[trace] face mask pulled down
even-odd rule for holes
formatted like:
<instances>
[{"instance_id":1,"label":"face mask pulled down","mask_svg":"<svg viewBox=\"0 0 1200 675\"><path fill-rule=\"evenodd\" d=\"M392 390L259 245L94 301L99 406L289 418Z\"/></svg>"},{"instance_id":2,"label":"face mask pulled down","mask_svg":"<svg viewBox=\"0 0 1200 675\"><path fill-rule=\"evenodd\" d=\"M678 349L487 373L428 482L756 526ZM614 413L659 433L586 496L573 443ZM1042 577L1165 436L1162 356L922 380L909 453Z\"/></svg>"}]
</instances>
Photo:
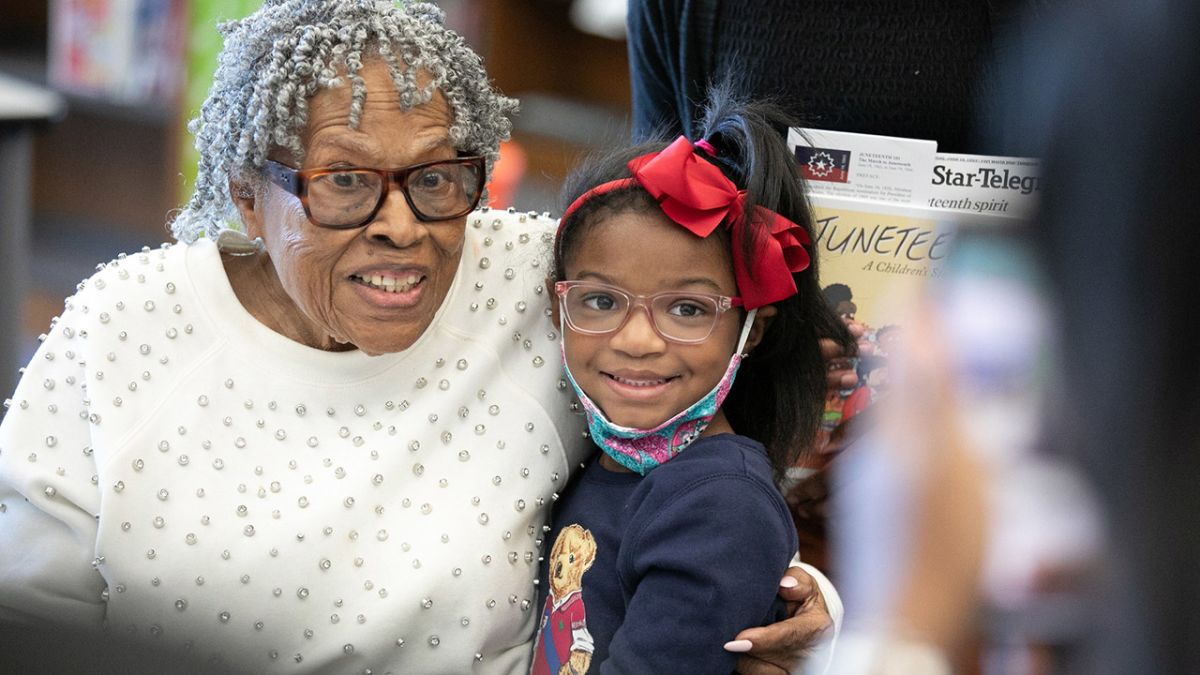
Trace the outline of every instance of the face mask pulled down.
<instances>
[{"instance_id":1,"label":"face mask pulled down","mask_svg":"<svg viewBox=\"0 0 1200 675\"><path fill-rule=\"evenodd\" d=\"M751 310L746 317L736 349L722 378L706 395L672 417L651 429L640 429L618 425L609 420L602 411L577 384L567 364L565 352L566 327L560 318L561 347L563 354L564 371L583 407L593 442L620 465L642 475L679 454L702 434L716 414L730 390L743 357L742 351L748 338L756 310Z\"/></svg>"}]
</instances>

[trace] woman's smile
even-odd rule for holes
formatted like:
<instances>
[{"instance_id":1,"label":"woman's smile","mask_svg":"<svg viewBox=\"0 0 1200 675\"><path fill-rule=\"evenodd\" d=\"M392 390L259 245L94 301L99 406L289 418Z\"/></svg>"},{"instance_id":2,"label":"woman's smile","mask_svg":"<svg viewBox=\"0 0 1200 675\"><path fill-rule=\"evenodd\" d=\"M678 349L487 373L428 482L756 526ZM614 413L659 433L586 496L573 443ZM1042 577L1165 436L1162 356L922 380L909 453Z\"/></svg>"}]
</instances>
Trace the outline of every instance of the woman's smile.
<instances>
[{"instance_id":1,"label":"woman's smile","mask_svg":"<svg viewBox=\"0 0 1200 675\"><path fill-rule=\"evenodd\" d=\"M349 276L349 280L354 286L355 292L367 303L382 308L407 309L419 305L425 293L427 275L416 269L403 269L401 270L366 270Z\"/></svg>"},{"instance_id":2,"label":"woman's smile","mask_svg":"<svg viewBox=\"0 0 1200 675\"><path fill-rule=\"evenodd\" d=\"M379 274L352 275L351 280L374 288L392 292L406 292L416 285L423 279L423 275L413 274L395 276L386 274Z\"/></svg>"},{"instance_id":3,"label":"woman's smile","mask_svg":"<svg viewBox=\"0 0 1200 675\"><path fill-rule=\"evenodd\" d=\"M390 191L371 220L354 229L323 228L310 220L297 196L272 183L262 197L239 202L248 233L263 238L270 265L268 283L279 287L268 305L250 311L278 332L316 349L340 349L349 344L371 355L406 350L427 330L449 290L460 266L466 217L447 221L423 221L414 214L401 190ZM451 141L449 105L440 93L418 107L403 107L386 63L371 59L359 71L367 93L357 125L350 121L351 95L348 88L321 89L309 101L309 115L304 133L304 167L357 166L401 167L453 158L457 152ZM249 304L264 303L265 293L248 294ZM279 301L295 306L293 311L278 312ZM280 158L296 163L281 151Z\"/></svg>"}]
</instances>

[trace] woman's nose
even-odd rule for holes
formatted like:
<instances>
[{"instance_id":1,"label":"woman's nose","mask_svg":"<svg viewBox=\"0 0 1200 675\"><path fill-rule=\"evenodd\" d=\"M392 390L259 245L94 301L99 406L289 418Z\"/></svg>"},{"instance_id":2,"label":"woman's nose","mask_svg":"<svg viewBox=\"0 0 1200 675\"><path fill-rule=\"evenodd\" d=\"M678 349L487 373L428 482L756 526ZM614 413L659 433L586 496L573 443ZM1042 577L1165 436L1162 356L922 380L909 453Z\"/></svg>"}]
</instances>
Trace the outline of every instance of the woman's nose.
<instances>
[{"instance_id":1,"label":"woman's nose","mask_svg":"<svg viewBox=\"0 0 1200 675\"><path fill-rule=\"evenodd\" d=\"M393 185L376 215L366 226L364 235L373 240L399 248L406 248L417 244L428 235L426 224L418 219L408 204L401 189Z\"/></svg>"}]
</instances>

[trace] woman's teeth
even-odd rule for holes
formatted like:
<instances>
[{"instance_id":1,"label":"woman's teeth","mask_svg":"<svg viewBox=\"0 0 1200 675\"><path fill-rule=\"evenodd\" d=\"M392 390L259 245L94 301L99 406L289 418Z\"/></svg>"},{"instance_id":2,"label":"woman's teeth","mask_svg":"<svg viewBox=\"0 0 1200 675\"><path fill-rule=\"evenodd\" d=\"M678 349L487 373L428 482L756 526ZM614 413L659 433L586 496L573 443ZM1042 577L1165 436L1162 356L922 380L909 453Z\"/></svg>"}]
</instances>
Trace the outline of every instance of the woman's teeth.
<instances>
[{"instance_id":1,"label":"woman's teeth","mask_svg":"<svg viewBox=\"0 0 1200 675\"><path fill-rule=\"evenodd\" d=\"M360 282L375 288L389 292L400 293L407 291L421 281L421 276L416 273L401 277L378 275L356 276L355 278Z\"/></svg>"}]
</instances>

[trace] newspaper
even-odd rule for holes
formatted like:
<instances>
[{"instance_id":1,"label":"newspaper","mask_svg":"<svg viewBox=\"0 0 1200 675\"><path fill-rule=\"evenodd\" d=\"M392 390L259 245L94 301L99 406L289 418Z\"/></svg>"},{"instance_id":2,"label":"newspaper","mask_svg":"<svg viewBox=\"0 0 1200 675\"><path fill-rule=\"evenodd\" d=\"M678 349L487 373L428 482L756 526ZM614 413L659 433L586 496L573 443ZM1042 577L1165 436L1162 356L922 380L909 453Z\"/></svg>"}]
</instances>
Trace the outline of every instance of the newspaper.
<instances>
[{"instance_id":1,"label":"newspaper","mask_svg":"<svg viewBox=\"0 0 1200 675\"><path fill-rule=\"evenodd\" d=\"M824 432L834 434L888 390L888 356L894 353L909 315L925 285L942 274L957 232L966 227L986 227L1013 223L1033 215L1042 186L1038 159L938 153L936 142L812 129L791 129L787 139L808 187L815 223L815 243L826 300L842 318L859 322L866 332L860 343L866 347L859 357L849 360L859 375L858 387L830 395L826 402Z\"/></svg>"},{"instance_id":2,"label":"newspaper","mask_svg":"<svg viewBox=\"0 0 1200 675\"><path fill-rule=\"evenodd\" d=\"M792 129L789 133L788 142L796 157L800 170L809 183L811 193L817 195L907 204L925 202L930 187L927 177L932 173L937 142L812 129Z\"/></svg>"},{"instance_id":3,"label":"newspaper","mask_svg":"<svg viewBox=\"0 0 1200 675\"><path fill-rule=\"evenodd\" d=\"M794 128L789 131L788 141L813 198L834 197L900 204L921 208L1025 218L1034 212L1041 189L1040 162L1030 158L938 153L936 141L922 140L823 130Z\"/></svg>"}]
</instances>

